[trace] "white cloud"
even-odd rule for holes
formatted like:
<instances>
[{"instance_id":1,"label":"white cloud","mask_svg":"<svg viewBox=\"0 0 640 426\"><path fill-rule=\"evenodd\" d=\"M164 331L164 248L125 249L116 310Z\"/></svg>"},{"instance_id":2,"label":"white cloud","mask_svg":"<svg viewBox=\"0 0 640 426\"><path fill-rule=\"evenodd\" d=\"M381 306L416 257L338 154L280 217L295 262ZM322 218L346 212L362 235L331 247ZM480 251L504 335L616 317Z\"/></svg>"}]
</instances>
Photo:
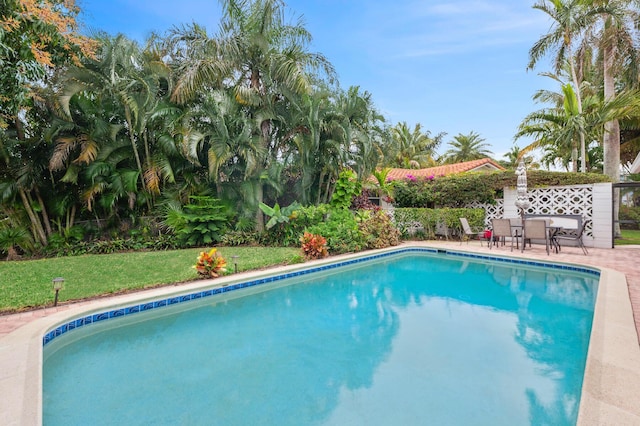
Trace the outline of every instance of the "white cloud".
<instances>
[{"instance_id":1,"label":"white cloud","mask_svg":"<svg viewBox=\"0 0 640 426\"><path fill-rule=\"evenodd\" d=\"M519 2L500 3L481 1L457 1L436 4L421 2L413 2L402 5L388 18L380 20L381 25L367 28L361 41L366 43L375 52L385 51L391 53L393 57L412 57L454 54L492 47L523 44L530 45L547 29L548 23L543 14L535 12L529 5L525 6Z\"/></svg>"}]
</instances>

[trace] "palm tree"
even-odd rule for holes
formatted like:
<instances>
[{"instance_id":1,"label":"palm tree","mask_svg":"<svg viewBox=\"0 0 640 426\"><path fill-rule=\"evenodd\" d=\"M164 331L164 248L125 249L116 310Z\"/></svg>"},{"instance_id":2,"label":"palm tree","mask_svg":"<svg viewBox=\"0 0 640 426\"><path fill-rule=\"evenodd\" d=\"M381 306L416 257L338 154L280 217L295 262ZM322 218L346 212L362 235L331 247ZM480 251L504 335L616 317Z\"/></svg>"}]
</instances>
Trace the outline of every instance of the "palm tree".
<instances>
[{"instance_id":1,"label":"palm tree","mask_svg":"<svg viewBox=\"0 0 640 426\"><path fill-rule=\"evenodd\" d=\"M557 106L536 111L528 115L519 126L515 139L525 136L533 136L536 140L522 150L526 153L536 148L544 148L550 145L556 145L565 156L571 158L572 171L576 173L577 169L576 147L579 140L584 140L584 133L585 123L584 115L578 112L577 103L577 97L570 84L563 84L562 89L562 106ZM546 90L544 97L551 97ZM542 91L537 93L542 96Z\"/></svg>"},{"instance_id":2,"label":"palm tree","mask_svg":"<svg viewBox=\"0 0 640 426\"><path fill-rule=\"evenodd\" d=\"M378 163L380 151L377 146L382 118L373 107L371 96L368 92L361 92L359 87L355 86L345 92L341 91L331 92L327 90L316 91L309 95L300 95L298 100L289 104L292 114L284 120L288 125L279 139L292 142L284 151L288 176L296 176L296 189L303 204L327 202L331 199L333 187L342 169L349 168L355 171L359 179L367 179Z\"/></svg>"},{"instance_id":3,"label":"palm tree","mask_svg":"<svg viewBox=\"0 0 640 426\"><path fill-rule=\"evenodd\" d=\"M289 120L293 128L283 139L290 139L292 149L287 150L286 162L291 174L299 177L296 181L296 191L300 196L301 204L308 204L321 197L321 187L328 175L332 175L333 169L327 169L327 163L336 165L336 174L340 165L346 157L346 152L338 148L340 142L332 138L328 132L337 124L331 120L337 116L330 101L328 93L319 92L309 95L302 95L298 102L292 103L295 113ZM334 153L342 154L340 160L335 161Z\"/></svg>"},{"instance_id":4,"label":"palm tree","mask_svg":"<svg viewBox=\"0 0 640 426\"><path fill-rule=\"evenodd\" d=\"M515 145L502 157L507 159L500 161L500 164L506 168L515 170L521 160L524 160L527 165L527 169L535 169L539 168L539 164L535 162L533 156L525 155L525 152L519 148L519 146Z\"/></svg>"},{"instance_id":5,"label":"palm tree","mask_svg":"<svg viewBox=\"0 0 640 426\"><path fill-rule=\"evenodd\" d=\"M382 140L384 117L375 109L371 93L361 90L359 86L352 86L345 92L339 92L334 106L341 124L340 127L343 131L342 143L348 154L347 162L341 166L347 166L353 169L360 179L366 179L372 172L380 161L380 152L379 145ZM337 179L337 172L333 177Z\"/></svg>"},{"instance_id":6,"label":"palm tree","mask_svg":"<svg viewBox=\"0 0 640 426\"><path fill-rule=\"evenodd\" d=\"M423 131L420 123L417 123L413 129L410 129L406 122L402 122L391 128L392 145L390 154L394 165L406 168L416 168L432 166L437 162L434 159L435 151L442 141L445 133L440 133L436 137L432 138L429 131Z\"/></svg>"},{"instance_id":7,"label":"palm tree","mask_svg":"<svg viewBox=\"0 0 640 426\"><path fill-rule=\"evenodd\" d=\"M525 136L534 137L533 142L521 150L522 154L530 152L535 149L540 148L544 149L545 155L542 160L543 164L554 164L557 160L568 169L571 163L571 171L576 172L575 146L582 135L587 141L589 149L583 162L590 171L593 167L589 160L595 154L594 147L602 137L603 127L606 122L612 118L625 117L636 114L637 96L634 92L628 92L609 102L604 103L597 93L589 94L583 101L584 109L582 113L578 113L577 102L577 97L570 84L563 84L561 94L549 91L539 91L534 98L538 100L552 100L556 106L535 111L527 116L519 126L515 140Z\"/></svg>"},{"instance_id":8,"label":"palm tree","mask_svg":"<svg viewBox=\"0 0 640 426\"><path fill-rule=\"evenodd\" d=\"M124 121L123 131L127 134L131 147L131 152L135 161L142 187L145 191L149 189L144 177L149 176L145 171L148 167L149 148L145 143L145 132L148 116L156 103L159 84L157 80L163 77L159 70L158 63L154 64L154 73L143 67L144 58L138 44L119 34L116 38L102 37L102 48L97 60L88 62L82 67L71 67L66 71L62 91L59 97L62 110L67 117L71 117L69 102L74 95L82 92L91 93L106 103L115 102L122 110ZM143 158L147 157L143 167Z\"/></svg>"},{"instance_id":9,"label":"palm tree","mask_svg":"<svg viewBox=\"0 0 640 426\"><path fill-rule=\"evenodd\" d=\"M602 58L604 89L604 101L611 102L616 96L616 78L619 74L622 66L630 70L634 76L637 75L638 64L635 43L637 39L637 23L640 18L640 14L636 8L638 2L630 0L595 0L594 5L594 11L600 19L594 27ZM603 137L604 159L604 174L608 175L614 182L618 182L620 177L620 125L618 119L614 119L605 123ZM637 81L636 76L633 81Z\"/></svg>"},{"instance_id":10,"label":"palm tree","mask_svg":"<svg viewBox=\"0 0 640 426\"><path fill-rule=\"evenodd\" d=\"M254 1L222 0L223 16L220 33L216 39L209 39L203 31L195 32L196 37L179 38L187 56L176 58L185 61L178 66L179 73L173 97L177 102L185 102L200 93L229 84L233 90L236 101L242 105L242 112L248 119L252 126L251 142L257 145L251 150L258 155L245 174L245 194L252 197L249 203L257 207L263 200L265 178L278 172L279 166L275 163L281 154L282 142L276 139L280 127L286 127L281 114L288 99L304 93L309 94L317 71L321 70L332 80L334 72L332 67L322 55L308 52L307 47L312 37L300 22L293 25L285 23L283 2L276 0L258 0ZM262 212L256 207L256 227L261 230L264 226Z\"/></svg>"},{"instance_id":11,"label":"palm tree","mask_svg":"<svg viewBox=\"0 0 640 426\"><path fill-rule=\"evenodd\" d=\"M51 229L46 204L43 198L43 194L50 190L50 182L46 177L47 164L50 150L46 143L39 137L20 139L16 135L15 128L0 133L0 160L4 164L0 171L0 201L12 206L17 196L20 200L22 208L29 220L33 239L43 246L47 244L48 237L51 233ZM39 133L43 129L36 128L32 120L31 127Z\"/></svg>"},{"instance_id":12,"label":"palm tree","mask_svg":"<svg viewBox=\"0 0 640 426\"><path fill-rule=\"evenodd\" d=\"M584 44L580 49L576 49L575 42L579 40L586 29L594 22L595 18L583 0L541 0L532 7L547 14L553 22L550 31L537 41L530 50L528 69L533 69L539 60L550 50L555 50L554 65L555 71L558 75L567 62L576 98L577 115L582 114L582 96L581 92L582 76L580 60L584 53ZM578 129L581 163L581 171L586 172L586 148L584 130Z\"/></svg>"},{"instance_id":13,"label":"palm tree","mask_svg":"<svg viewBox=\"0 0 640 426\"><path fill-rule=\"evenodd\" d=\"M74 186L80 193L78 198L90 212L99 205L108 216L119 214L119 207L131 214L138 209L152 210L164 184L196 185L197 179L187 182L186 177L175 172L192 173L186 161L187 143L193 134L185 130L184 123L185 110L167 100L172 87L171 72L163 61L164 53L152 38L144 51L123 36L103 38L103 46L95 60L86 60L83 67L71 67L62 73L59 93L60 117L53 121L48 137L57 144L49 165L52 172L62 172L61 182ZM182 198L186 200L192 191L188 188Z\"/></svg>"},{"instance_id":14,"label":"palm tree","mask_svg":"<svg viewBox=\"0 0 640 426\"><path fill-rule=\"evenodd\" d=\"M456 163L474 160L488 157L494 154L488 150L490 145L484 143L485 139L481 138L480 135L472 131L467 135L459 134L448 144L452 147L446 151L443 155L444 162L448 164Z\"/></svg>"}]
</instances>

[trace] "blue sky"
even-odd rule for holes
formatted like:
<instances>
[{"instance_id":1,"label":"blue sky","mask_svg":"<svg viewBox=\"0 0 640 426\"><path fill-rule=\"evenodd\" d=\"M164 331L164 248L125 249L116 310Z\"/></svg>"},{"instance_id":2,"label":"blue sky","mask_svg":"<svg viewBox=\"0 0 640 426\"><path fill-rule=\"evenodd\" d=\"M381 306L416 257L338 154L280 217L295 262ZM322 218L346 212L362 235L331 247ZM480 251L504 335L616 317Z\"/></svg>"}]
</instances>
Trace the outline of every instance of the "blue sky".
<instances>
[{"instance_id":1,"label":"blue sky","mask_svg":"<svg viewBox=\"0 0 640 426\"><path fill-rule=\"evenodd\" d=\"M529 49L551 26L545 14L532 8L532 0L288 0L289 16L300 17L313 36L311 51L322 53L336 67L341 87L356 85L371 93L376 106L392 124L403 121L412 126L419 123L433 135L443 132L447 134L438 152L443 153L455 135L474 131L487 141L497 160L510 149L518 125L527 114L542 107L531 100L535 91L542 88L557 89L548 78L540 77L538 73L550 70L550 61L544 59L534 71L526 71ZM161 34L172 27L194 22L205 26L211 36L217 32L221 14L218 0L77 0L83 11L81 19L86 28L106 31L111 34L123 33L142 42L152 30ZM516 143L522 148L530 141L522 140Z\"/></svg>"}]
</instances>

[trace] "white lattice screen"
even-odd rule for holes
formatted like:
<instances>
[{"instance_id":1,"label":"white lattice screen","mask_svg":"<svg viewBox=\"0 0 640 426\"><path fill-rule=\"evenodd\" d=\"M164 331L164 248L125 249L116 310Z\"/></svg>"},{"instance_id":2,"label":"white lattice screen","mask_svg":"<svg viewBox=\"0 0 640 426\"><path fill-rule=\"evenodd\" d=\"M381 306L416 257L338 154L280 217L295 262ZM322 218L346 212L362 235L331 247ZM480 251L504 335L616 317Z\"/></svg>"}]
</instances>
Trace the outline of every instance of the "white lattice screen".
<instances>
[{"instance_id":1,"label":"white lattice screen","mask_svg":"<svg viewBox=\"0 0 640 426\"><path fill-rule=\"evenodd\" d=\"M543 188L533 189L529 191L529 199L532 203L531 207L527 210L527 214L566 214L581 215L586 219L591 218L593 214L593 189L590 187L557 187L553 188Z\"/></svg>"},{"instance_id":2,"label":"white lattice screen","mask_svg":"<svg viewBox=\"0 0 640 426\"><path fill-rule=\"evenodd\" d=\"M496 204L488 204L476 202L471 203L466 207L473 208L483 208L485 211L485 227L489 227L493 218L500 218L504 216L504 199L496 199Z\"/></svg>"},{"instance_id":3,"label":"white lattice screen","mask_svg":"<svg viewBox=\"0 0 640 426\"><path fill-rule=\"evenodd\" d=\"M528 194L531 205L526 212L527 214L546 215L581 215L584 220L593 219L593 186L580 186L570 187L561 187L535 188L529 190ZM471 203L468 207L473 208L485 208L485 226L490 226L492 218L499 218L504 216L504 199L496 200L496 204ZM593 221L585 229L585 235L592 235L592 229Z\"/></svg>"}]
</instances>

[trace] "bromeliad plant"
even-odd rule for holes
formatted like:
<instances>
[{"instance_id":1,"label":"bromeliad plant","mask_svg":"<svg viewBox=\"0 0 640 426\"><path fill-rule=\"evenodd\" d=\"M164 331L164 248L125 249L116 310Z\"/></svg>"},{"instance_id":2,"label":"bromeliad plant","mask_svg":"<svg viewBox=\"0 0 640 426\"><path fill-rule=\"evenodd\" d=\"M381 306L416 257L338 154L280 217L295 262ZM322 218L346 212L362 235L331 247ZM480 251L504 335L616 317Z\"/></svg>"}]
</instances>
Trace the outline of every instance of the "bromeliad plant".
<instances>
[{"instance_id":1,"label":"bromeliad plant","mask_svg":"<svg viewBox=\"0 0 640 426\"><path fill-rule=\"evenodd\" d=\"M300 239L301 244L302 242L302 249L304 256L308 259L316 259L323 258L328 256L327 243L326 239L320 235L315 235L306 231Z\"/></svg>"},{"instance_id":2,"label":"bromeliad plant","mask_svg":"<svg viewBox=\"0 0 640 426\"><path fill-rule=\"evenodd\" d=\"M216 248L212 248L209 252L201 252L197 259L196 263L193 267L197 270L198 274L204 277L217 278L221 274L226 271L226 260L218 253Z\"/></svg>"}]
</instances>

